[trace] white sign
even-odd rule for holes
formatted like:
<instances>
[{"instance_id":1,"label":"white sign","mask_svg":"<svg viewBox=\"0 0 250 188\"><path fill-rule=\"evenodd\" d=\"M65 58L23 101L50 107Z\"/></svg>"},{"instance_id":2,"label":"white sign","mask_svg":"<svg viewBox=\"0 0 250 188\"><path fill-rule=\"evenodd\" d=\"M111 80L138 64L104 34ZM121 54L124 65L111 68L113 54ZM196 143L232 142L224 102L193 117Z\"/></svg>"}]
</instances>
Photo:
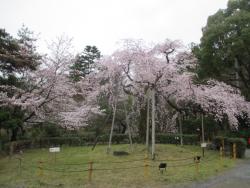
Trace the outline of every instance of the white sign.
<instances>
[{"instance_id":1,"label":"white sign","mask_svg":"<svg viewBox=\"0 0 250 188\"><path fill-rule=\"evenodd\" d=\"M49 152L60 152L60 147L51 147L53 148L49 148Z\"/></svg>"},{"instance_id":2,"label":"white sign","mask_svg":"<svg viewBox=\"0 0 250 188\"><path fill-rule=\"evenodd\" d=\"M207 143L201 143L201 147L203 148L207 147Z\"/></svg>"}]
</instances>

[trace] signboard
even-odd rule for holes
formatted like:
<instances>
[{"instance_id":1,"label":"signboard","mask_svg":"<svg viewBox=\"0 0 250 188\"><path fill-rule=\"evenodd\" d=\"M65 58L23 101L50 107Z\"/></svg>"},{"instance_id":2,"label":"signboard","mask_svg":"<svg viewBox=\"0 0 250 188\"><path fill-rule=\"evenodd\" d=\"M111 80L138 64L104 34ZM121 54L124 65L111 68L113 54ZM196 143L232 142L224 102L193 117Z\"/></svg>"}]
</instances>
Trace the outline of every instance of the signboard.
<instances>
[{"instance_id":1,"label":"signboard","mask_svg":"<svg viewBox=\"0 0 250 188\"><path fill-rule=\"evenodd\" d=\"M201 147L203 148L207 147L207 143L201 143Z\"/></svg>"},{"instance_id":2,"label":"signboard","mask_svg":"<svg viewBox=\"0 0 250 188\"><path fill-rule=\"evenodd\" d=\"M56 152L60 152L60 147L51 147L53 148L49 148L49 152L55 153Z\"/></svg>"}]
</instances>

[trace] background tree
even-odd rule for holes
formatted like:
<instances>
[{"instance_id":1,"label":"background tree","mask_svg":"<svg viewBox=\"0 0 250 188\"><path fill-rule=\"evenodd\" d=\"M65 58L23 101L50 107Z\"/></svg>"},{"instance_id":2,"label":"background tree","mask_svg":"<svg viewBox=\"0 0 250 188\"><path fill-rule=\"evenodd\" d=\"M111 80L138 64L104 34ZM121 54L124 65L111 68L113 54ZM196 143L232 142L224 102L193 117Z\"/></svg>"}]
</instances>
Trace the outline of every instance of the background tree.
<instances>
[{"instance_id":1,"label":"background tree","mask_svg":"<svg viewBox=\"0 0 250 188\"><path fill-rule=\"evenodd\" d=\"M200 64L198 71L199 77L203 79L208 77L212 77L241 89L242 93L250 100L250 23L250 4L249 0L230 0L226 9L220 10L216 13L208 18L207 24L203 29L203 34L200 44L194 48L194 52L199 60Z\"/></svg>"},{"instance_id":2,"label":"background tree","mask_svg":"<svg viewBox=\"0 0 250 188\"><path fill-rule=\"evenodd\" d=\"M70 68L71 69L70 74L71 79L76 82L83 78L87 75L91 73L94 69L94 65L97 60L100 59L101 55L101 54L97 47L95 46L91 46L87 45L82 53L78 54L74 63Z\"/></svg>"},{"instance_id":3,"label":"background tree","mask_svg":"<svg viewBox=\"0 0 250 188\"><path fill-rule=\"evenodd\" d=\"M18 38L14 38L3 29L0 29L0 84L1 86L0 91L4 93L9 97L13 97L16 93L17 89L21 89L27 86L26 77L27 72L34 71L36 70L39 64L41 57L36 51L35 43L36 39L34 38L33 34L27 27L23 26L18 32ZM10 136L11 140L16 140L17 134L19 130L23 130L23 119L24 113L20 107L7 105L8 106L0 107L1 124L0 128L6 129Z\"/></svg>"}]
</instances>

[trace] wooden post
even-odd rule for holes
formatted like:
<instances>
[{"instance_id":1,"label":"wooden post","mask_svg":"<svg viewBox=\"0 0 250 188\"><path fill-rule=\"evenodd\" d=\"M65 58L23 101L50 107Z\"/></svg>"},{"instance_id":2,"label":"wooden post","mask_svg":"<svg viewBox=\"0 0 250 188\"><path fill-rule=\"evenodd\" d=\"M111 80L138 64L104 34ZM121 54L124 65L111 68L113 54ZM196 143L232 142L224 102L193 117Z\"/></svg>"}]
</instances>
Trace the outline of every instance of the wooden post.
<instances>
[{"instance_id":1,"label":"wooden post","mask_svg":"<svg viewBox=\"0 0 250 188\"><path fill-rule=\"evenodd\" d=\"M14 147L15 143L16 142L12 141L10 142L9 151L9 161L11 159L14 152L14 149L15 145Z\"/></svg>"},{"instance_id":2,"label":"wooden post","mask_svg":"<svg viewBox=\"0 0 250 188\"><path fill-rule=\"evenodd\" d=\"M152 159L156 158L155 157L155 91L156 90L152 89Z\"/></svg>"},{"instance_id":3,"label":"wooden post","mask_svg":"<svg viewBox=\"0 0 250 188\"><path fill-rule=\"evenodd\" d=\"M201 115L202 125L201 123L202 127L201 125L202 131L202 143L206 142L205 141L204 130L204 121L203 114ZM204 158L205 154L205 149L206 148L202 147L202 155Z\"/></svg>"},{"instance_id":4,"label":"wooden post","mask_svg":"<svg viewBox=\"0 0 250 188\"><path fill-rule=\"evenodd\" d=\"M38 172L39 177L43 176L43 161L39 161L38 163L40 164L38 164L39 174Z\"/></svg>"},{"instance_id":5,"label":"wooden post","mask_svg":"<svg viewBox=\"0 0 250 188\"><path fill-rule=\"evenodd\" d=\"M148 88L147 93L147 120L146 124L147 122L146 127L146 147L149 153L149 128L150 124L149 126L150 114L150 91Z\"/></svg>"},{"instance_id":6,"label":"wooden post","mask_svg":"<svg viewBox=\"0 0 250 188\"><path fill-rule=\"evenodd\" d=\"M223 162L222 164L223 160L223 149L221 145L220 150L220 166L223 167Z\"/></svg>"},{"instance_id":7,"label":"wooden post","mask_svg":"<svg viewBox=\"0 0 250 188\"><path fill-rule=\"evenodd\" d=\"M21 168L22 162L22 158L20 157L17 158L19 162L19 175L21 175L21 172L22 168L21 170L22 166Z\"/></svg>"},{"instance_id":8,"label":"wooden post","mask_svg":"<svg viewBox=\"0 0 250 188\"><path fill-rule=\"evenodd\" d=\"M234 143L233 146L233 158L235 161L236 157L236 152L237 154L236 149L236 143Z\"/></svg>"},{"instance_id":9,"label":"wooden post","mask_svg":"<svg viewBox=\"0 0 250 188\"><path fill-rule=\"evenodd\" d=\"M148 173L149 175L148 170L148 156L146 153L144 160L144 176L146 180L148 177Z\"/></svg>"},{"instance_id":10,"label":"wooden post","mask_svg":"<svg viewBox=\"0 0 250 188\"><path fill-rule=\"evenodd\" d=\"M225 143L223 138L222 141L222 154L224 158L225 152L224 154L225 148Z\"/></svg>"},{"instance_id":11,"label":"wooden post","mask_svg":"<svg viewBox=\"0 0 250 188\"><path fill-rule=\"evenodd\" d=\"M194 160L196 168L196 174L199 175L199 168L200 162L197 158L197 156L195 156L195 160Z\"/></svg>"},{"instance_id":12,"label":"wooden post","mask_svg":"<svg viewBox=\"0 0 250 188\"><path fill-rule=\"evenodd\" d=\"M114 126L115 117L116 113L117 103L117 99L115 99L115 105L114 103L113 113L112 122L110 135L109 140L109 145L107 151L108 155L110 152L111 148L112 138Z\"/></svg>"},{"instance_id":13,"label":"wooden post","mask_svg":"<svg viewBox=\"0 0 250 188\"><path fill-rule=\"evenodd\" d=\"M220 150L220 159L224 158L223 157L223 149L221 145Z\"/></svg>"},{"instance_id":14,"label":"wooden post","mask_svg":"<svg viewBox=\"0 0 250 188\"><path fill-rule=\"evenodd\" d=\"M89 171L88 176L88 181L91 182L92 180L92 176L93 166L93 162L91 161L89 162L89 166L88 173Z\"/></svg>"}]
</instances>

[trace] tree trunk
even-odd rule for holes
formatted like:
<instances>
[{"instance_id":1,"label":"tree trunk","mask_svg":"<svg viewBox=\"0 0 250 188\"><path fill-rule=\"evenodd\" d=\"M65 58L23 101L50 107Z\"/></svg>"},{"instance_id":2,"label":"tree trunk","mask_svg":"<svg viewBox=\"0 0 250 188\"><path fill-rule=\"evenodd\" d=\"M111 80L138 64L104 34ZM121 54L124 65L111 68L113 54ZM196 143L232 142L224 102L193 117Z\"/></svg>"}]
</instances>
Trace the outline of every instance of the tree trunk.
<instances>
[{"instance_id":1,"label":"tree trunk","mask_svg":"<svg viewBox=\"0 0 250 188\"><path fill-rule=\"evenodd\" d=\"M11 134L12 132L10 141L13 142L11 141L16 141L17 139L18 128L15 128L11 129Z\"/></svg>"},{"instance_id":2,"label":"tree trunk","mask_svg":"<svg viewBox=\"0 0 250 188\"><path fill-rule=\"evenodd\" d=\"M146 139L145 136L146 138L146 125L145 127L146 123L146 120L147 112L146 108L140 108L140 115L139 120L138 131L140 138L142 141Z\"/></svg>"},{"instance_id":3,"label":"tree trunk","mask_svg":"<svg viewBox=\"0 0 250 188\"><path fill-rule=\"evenodd\" d=\"M156 158L155 157L155 91L153 88L152 93L152 117L151 115L152 119L152 159Z\"/></svg>"},{"instance_id":4,"label":"tree trunk","mask_svg":"<svg viewBox=\"0 0 250 188\"><path fill-rule=\"evenodd\" d=\"M235 73L236 85L239 89L240 85L239 76L238 70L239 72L239 64L237 58L235 58L234 66L236 70Z\"/></svg>"},{"instance_id":5,"label":"tree trunk","mask_svg":"<svg viewBox=\"0 0 250 188\"><path fill-rule=\"evenodd\" d=\"M116 100L114 105L113 112L112 122L110 135L109 140L109 147L108 145L107 153L109 153L111 149L112 138L114 126L115 118L116 114L117 100Z\"/></svg>"}]
</instances>

